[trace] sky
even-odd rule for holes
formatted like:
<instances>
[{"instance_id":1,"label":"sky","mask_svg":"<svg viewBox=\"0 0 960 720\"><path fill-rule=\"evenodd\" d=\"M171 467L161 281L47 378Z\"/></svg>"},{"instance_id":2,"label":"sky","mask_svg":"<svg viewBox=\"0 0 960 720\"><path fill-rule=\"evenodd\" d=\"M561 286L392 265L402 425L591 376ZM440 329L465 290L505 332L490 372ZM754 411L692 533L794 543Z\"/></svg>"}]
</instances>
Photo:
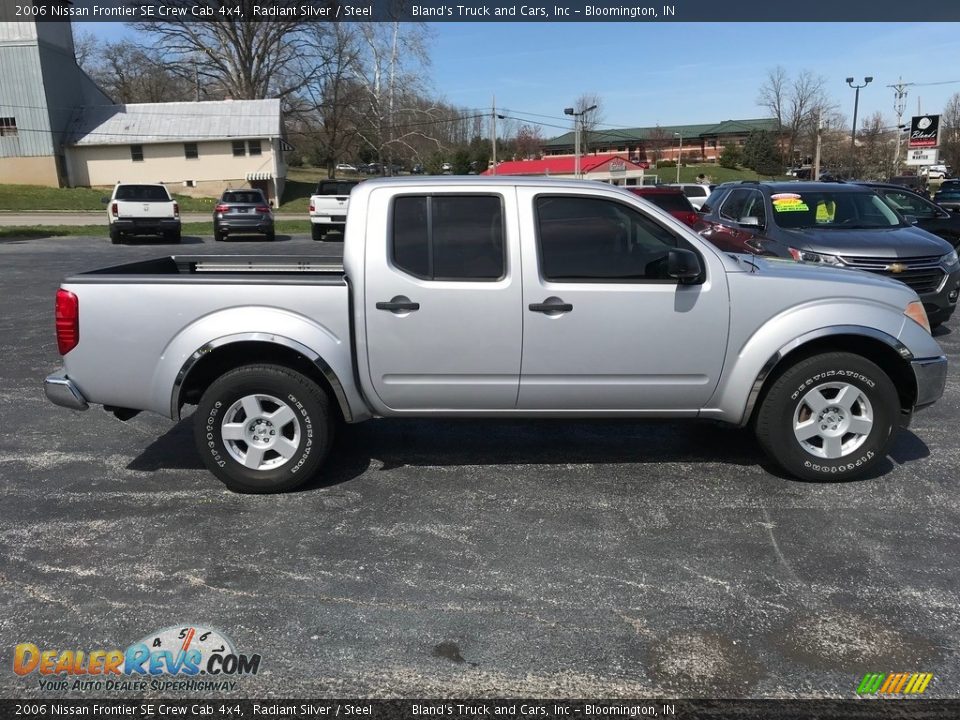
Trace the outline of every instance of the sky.
<instances>
[{"instance_id":1,"label":"sky","mask_svg":"<svg viewBox=\"0 0 960 720\"><path fill-rule=\"evenodd\" d=\"M541 123L544 138L561 134L572 126L562 110L586 92L602 97L602 127L616 128L720 122L727 119L768 117L771 113L757 104L757 96L769 70L781 64L792 77L804 69L825 77L827 94L850 122L856 93L844 81L851 76L860 84L867 75L874 81L860 91L858 123L875 112L881 112L887 125L895 125L894 90L887 86L899 82L918 83L907 88L905 119L918 114L940 112L952 94L960 92L960 27L951 23L665 23L656 25L633 23L428 23L431 64L427 71L430 89L454 105L490 109L494 96L499 113ZM115 23L84 23L75 27L108 39L137 36L127 26Z\"/></svg>"}]
</instances>

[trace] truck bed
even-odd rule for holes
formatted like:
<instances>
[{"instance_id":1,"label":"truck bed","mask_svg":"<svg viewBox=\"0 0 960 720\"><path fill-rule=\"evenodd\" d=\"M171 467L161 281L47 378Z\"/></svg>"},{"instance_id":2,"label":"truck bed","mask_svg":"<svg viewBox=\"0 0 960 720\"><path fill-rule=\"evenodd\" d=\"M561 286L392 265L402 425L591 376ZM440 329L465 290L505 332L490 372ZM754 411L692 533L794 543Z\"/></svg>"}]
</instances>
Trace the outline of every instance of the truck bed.
<instances>
[{"instance_id":1,"label":"truck bed","mask_svg":"<svg viewBox=\"0 0 960 720\"><path fill-rule=\"evenodd\" d=\"M207 255L181 256L175 255L166 257L127 263L85 272L68 277L65 282L72 284L109 283L233 283L261 283L269 278L270 283L321 284L340 285L345 283L341 256L261 255Z\"/></svg>"}]
</instances>

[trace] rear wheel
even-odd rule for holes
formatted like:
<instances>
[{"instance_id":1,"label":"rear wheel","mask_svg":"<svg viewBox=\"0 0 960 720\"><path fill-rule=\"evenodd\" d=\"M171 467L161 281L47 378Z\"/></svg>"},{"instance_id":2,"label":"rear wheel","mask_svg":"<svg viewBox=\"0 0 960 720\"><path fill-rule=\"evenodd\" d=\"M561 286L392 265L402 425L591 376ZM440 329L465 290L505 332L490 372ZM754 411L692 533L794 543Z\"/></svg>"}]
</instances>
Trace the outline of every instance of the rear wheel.
<instances>
[{"instance_id":1,"label":"rear wheel","mask_svg":"<svg viewBox=\"0 0 960 720\"><path fill-rule=\"evenodd\" d=\"M266 241L270 242L274 242L276 240L276 236L274 231L269 231L271 232L266 233Z\"/></svg>"},{"instance_id":2,"label":"rear wheel","mask_svg":"<svg viewBox=\"0 0 960 720\"><path fill-rule=\"evenodd\" d=\"M860 356L839 352L813 356L801 361L784 372L769 389L758 412L755 429L759 442L769 456L791 475L807 480L850 479L866 474L885 458L898 422L899 400L893 383L877 365Z\"/></svg>"},{"instance_id":3,"label":"rear wheel","mask_svg":"<svg viewBox=\"0 0 960 720\"><path fill-rule=\"evenodd\" d=\"M109 227L109 233L110 239L112 244L120 244L123 239L122 233L114 226Z\"/></svg>"},{"instance_id":4,"label":"rear wheel","mask_svg":"<svg viewBox=\"0 0 960 720\"><path fill-rule=\"evenodd\" d=\"M181 233L180 229L175 231L169 231L164 233L164 241L172 243L180 243L182 238L181 237Z\"/></svg>"},{"instance_id":5,"label":"rear wheel","mask_svg":"<svg viewBox=\"0 0 960 720\"><path fill-rule=\"evenodd\" d=\"M215 230L214 233L214 238L216 242L221 242L223 241L225 237L223 233L219 230Z\"/></svg>"},{"instance_id":6,"label":"rear wheel","mask_svg":"<svg viewBox=\"0 0 960 720\"><path fill-rule=\"evenodd\" d=\"M333 419L327 394L312 381L299 373L281 366L264 364L241 367L227 373L214 382L203 395L197 408L194 431L197 448L208 468L232 491L244 493L271 493L289 490L307 481L317 472L327 455L333 438Z\"/></svg>"},{"instance_id":7,"label":"rear wheel","mask_svg":"<svg viewBox=\"0 0 960 720\"><path fill-rule=\"evenodd\" d=\"M320 241L324 240L325 232L319 224L313 224L311 229L312 237L313 241Z\"/></svg>"}]
</instances>

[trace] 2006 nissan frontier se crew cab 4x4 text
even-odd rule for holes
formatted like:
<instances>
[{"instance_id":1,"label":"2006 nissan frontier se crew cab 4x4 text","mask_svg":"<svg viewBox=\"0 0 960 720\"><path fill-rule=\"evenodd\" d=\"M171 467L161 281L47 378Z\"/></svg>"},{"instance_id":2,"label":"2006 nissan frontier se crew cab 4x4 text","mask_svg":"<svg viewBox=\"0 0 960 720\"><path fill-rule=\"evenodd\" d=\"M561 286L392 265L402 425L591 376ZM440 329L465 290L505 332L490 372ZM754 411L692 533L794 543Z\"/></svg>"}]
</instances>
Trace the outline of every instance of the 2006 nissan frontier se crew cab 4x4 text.
<instances>
[{"instance_id":1,"label":"2006 nissan frontier se crew cab 4x4 text","mask_svg":"<svg viewBox=\"0 0 960 720\"><path fill-rule=\"evenodd\" d=\"M914 291L900 282L858 271L723 253L660 209L618 188L587 182L540 179L439 177L371 180L352 190L343 257L181 256L138 262L67 277L56 297L56 329L65 370L45 379L46 394L54 403L79 410L98 403L125 419L144 409L178 419L184 404L196 404L195 440L206 466L230 488L244 493L291 489L320 471L338 424L383 417L703 418L754 427L761 446L785 471L804 479L846 479L867 473L884 457L895 429L943 394L947 362Z\"/></svg>"}]
</instances>

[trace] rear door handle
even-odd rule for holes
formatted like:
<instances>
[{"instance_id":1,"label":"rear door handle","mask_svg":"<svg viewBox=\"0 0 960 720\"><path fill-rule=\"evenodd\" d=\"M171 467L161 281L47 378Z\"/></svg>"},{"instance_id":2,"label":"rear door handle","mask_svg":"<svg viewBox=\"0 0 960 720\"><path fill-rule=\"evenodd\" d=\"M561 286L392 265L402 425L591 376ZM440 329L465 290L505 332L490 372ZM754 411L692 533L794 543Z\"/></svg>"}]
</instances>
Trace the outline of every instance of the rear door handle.
<instances>
[{"instance_id":1,"label":"rear door handle","mask_svg":"<svg viewBox=\"0 0 960 720\"><path fill-rule=\"evenodd\" d=\"M396 296L388 302L377 302L375 307L379 310L385 310L397 313L400 312L408 312L420 310L420 303L410 301L410 299L404 296Z\"/></svg>"},{"instance_id":2,"label":"rear door handle","mask_svg":"<svg viewBox=\"0 0 960 720\"><path fill-rule=\"evenodd\" d=\"M550 297L541 303L533 303L528 306L530 311L536 312L540 312L548 314L559 314L573 311L573 305L569 303L564 303L559 297Z\"/></svg>"}]
</instances>

